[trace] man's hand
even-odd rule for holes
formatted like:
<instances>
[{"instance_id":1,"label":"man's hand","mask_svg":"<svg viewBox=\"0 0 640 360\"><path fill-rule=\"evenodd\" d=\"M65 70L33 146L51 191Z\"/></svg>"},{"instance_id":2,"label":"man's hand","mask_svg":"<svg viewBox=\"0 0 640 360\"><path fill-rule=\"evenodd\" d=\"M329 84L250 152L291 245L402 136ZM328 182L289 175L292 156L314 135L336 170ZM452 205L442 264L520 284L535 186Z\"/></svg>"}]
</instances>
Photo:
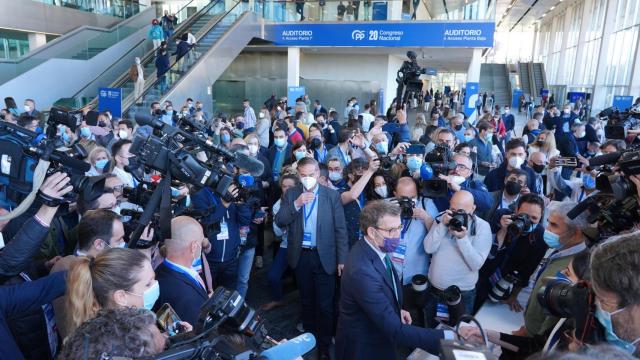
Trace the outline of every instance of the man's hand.
<instances>
[{"instance_id":1,"label":"man's hand","mask_svg":"<svg viewBox=\"0 0 640 360\"><path fill-rule=\"evenodd\" d=\"M237 199L237 198L239 194L239 189L233 184L231 184L227 189L227 194L224 194L233 197L233 199ZM227 201L225 200L226 196L224 196L220 199L222 203L225 208L229 207L232 201Z\"/></svg>"},{"instance_id":2,"label":"man's hand","mask_svg":"<svg viewBox=\"0 0 640 360\"><path fill-rule=\"evenodd\" d=\"M338 264L337 268L338 276L340 277L342 274L344 268L344 264Z\"/></svg>"},{"instance_id":3,"label":"man's hand","mask_svg":"<svg viewBox=\"0 0 640 360\"><path fill-rule=\"evenodd\" d=\"M481 334L479 328L472 326L460 326L458 332L461 338L466 341L474 345L480 346L484 344L484 339Z\"/></svg>"},{"instance_id":4,"label":"man's hand","mask_svg":"<svg viewBox=\"0 0 640 360\"><path fill-rule=\"evenodd\" d=\"M405 310L401 310L401 318L402 324L409 325L413 324L412 323L412 321L411 316L409 312Z\"/></svg>"},{"instance_id":5,"label":"man's hand","mask_svg":"<svg viewBox=\"0 0 640 360\"><path fill-rule=\"evenodd\" d=\"M369 162L369 166L368 171L372 174L376 172L380 167L380 159L376 156L371 158Z\"/></svg>"},{"instance_id":6,"label":"man's hand","mask_svg":"<svg viewBox=\"0 0 640 360\"><path fill-rule=\"evenodd\" d=\"M505 229L513 222L511 218L513 216L511 215L503 215L500 219L500 225L502 229Z\"/></svg>"},{"instance_id":7,"label":"man's hand","mask_svg":"<svg viewBox=\"0 0 640 360\"><path fill-rule=\"evenodd\" d=\"M140 240L149 241L151 241L153 238L154 234L154 230L152 226L152 224L148 224L145 228L140 236Z\"/></svg>"},{"instance_id":8,"label":"man's hand","mask_svg":"<svg viewBox=\"0 0 640 360\"><path fill-rule=\"evenodd\" d=\"M443 214L442 218L442 222L444 225L448 225L451 219L452 211L447 209Z\"/></svg>"},{"instance_id":9,"label":"man's hand","mask_svg":"<svg viewBox=\"0 0 640 360\"><path fill-rule=\"evenodd\" d=\"M315 194L312 192L303 191L298 198L294 201L294 206L295 204L296 208L300 208L304 205L311 203L315 198Z\"/></svg>"},{"instance_id":10,"label":"man's hand","mask_svg":"<svg viewBox=\"0 0 640 360\"><path fill-rule=\"evenodd\" d=\"M523 337L528 336L528 332L525 326L524 325L522 326L518 330L512 331L512 333L510 334L517 336L521 336Z\"/></svg>"},{"instance_id":11,"label":"man's hand","mask_svg":"<svg viewBox=\"0 0 640 360\"><path fill-rule=\"evenodd\" d=\"M553 169L557 167L558 167L556 162L557 160L557 156L554 156L549 159L548 169Z\"/></svg>"},{"instance_id":12,"label":"man's hand","mask_svg":"<svg viewBox=\"0 0 640 360\"><path fill-rule=\"evenodd\" d=\"M407 120L406 114L404 110L401 109L396 111L396 117L398 121L399 124L406 124Z\"/></svg>"},{"instance_id":13,"label":"man's hand","mask_svg":"<svg viewBox=\"0 0 640 360\"><path fill-rule=\"evenodd\" d=\"M57 172L52 175L46 178L39 190L46 195L52 198L61 199L65 195L73 190L72 184L69 184L70 180L69 176L65 173L61 172Z\"/></svg>"},{"instance_id":14,"label":"man's hand","mask_svg":"<svg viewBox=\"0 0 640 360\"><path fill-rule=\"evenodd\" d=\"M406 153L406 149L410 146L410 144L405 142L401 142L392 150L390 154L393 155L400 155Z\"/></svg>"},{"instance_id":15,"label":"man's hand","mask_svg":"<svg viewBox=\"0 0 640 360\"><path fill-rule=\"evenodd\" d=\"M414 209L413 207L413 218L416 219L422 220L425 224L431 220L431 216L423 209L419 207L415 207Z\"/></svg>"},{"instance_id":16,"label":"man's hand","mask_svg":"<svg viewBox=\"0 0 640 360\"><path fill-rule=\"evenodd\" d=\"M44 264L46 268L46 269L50 271L55 264L56 263L63 258L60 256L55 256L55 257L45 262Z\"/></svg>"},{"instance_id":17,"label":"man's hand","mask_svg":"<svg viewBox=\"0 0 640 360\"><path fill-rule=\"evenodd\" d=\"M449 230L453 236L457 238L457 239L461 239L467 236L467 228L463 226L461 231L456 231L450 228Z\"/></svg>"},{"instance_id":18,"label":"man's hand","mask_svg":"<svg viewBox=\"0 0 640 360\"><path fill-rule=\"evenodd\" d=\"M445 174L440 174L439 177L441 180L445 180L451 190L457 192L461 190L461 189L460 185L453 182L452 177L453 176L443 175Z\"/></svg>"}]
</instances>

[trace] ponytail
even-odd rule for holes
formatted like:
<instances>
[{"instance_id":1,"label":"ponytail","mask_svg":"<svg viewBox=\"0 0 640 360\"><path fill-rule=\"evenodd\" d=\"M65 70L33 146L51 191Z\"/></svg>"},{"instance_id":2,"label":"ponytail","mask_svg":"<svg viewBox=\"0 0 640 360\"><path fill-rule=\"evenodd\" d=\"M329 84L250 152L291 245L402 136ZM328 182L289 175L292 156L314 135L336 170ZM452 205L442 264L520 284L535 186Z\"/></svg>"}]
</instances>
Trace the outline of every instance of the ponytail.
<instances>
[{"instance_id":1,"label":"ponytail","mask_svg":"<svg viewBox=\"0 0 640 360\"><path fill-rule=\"evenodd\" d=\"M93 289L91 269L93 258L83 257L78 257L71 267L68 274L68 283L66 300L67 314L68 334L73 333L82 323L88 319L93 318L99 309L99 307L96 301Z\"/></svg>"}]
</instances>

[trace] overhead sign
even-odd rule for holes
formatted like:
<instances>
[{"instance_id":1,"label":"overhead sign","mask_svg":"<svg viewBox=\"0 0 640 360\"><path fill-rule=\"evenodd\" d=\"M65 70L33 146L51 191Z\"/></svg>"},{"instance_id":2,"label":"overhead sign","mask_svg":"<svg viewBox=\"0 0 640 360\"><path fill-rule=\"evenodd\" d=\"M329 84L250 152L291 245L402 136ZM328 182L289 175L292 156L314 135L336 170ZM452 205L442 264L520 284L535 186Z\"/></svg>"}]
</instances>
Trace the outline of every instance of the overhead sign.
<instances>
[{"instance_id":1,"label":"overhead sign","mask_svg":"<svg viewBox=\"0 0 640 360\"><path fill-rule=\"evenodd\" d=\"M296 99L304 96L305 94L305 87L303 86L289 86L288 89L287 100L288 98L288 106L294 107L296 103Z\"/></svg>"},{"instance_id":2,"label":"overhead sign","mask_svg":"<svg viewBox=\"0 0 640 360\"><path fill-rule=\"evenodd\" d=\"M479 88L479 83L475 82L467 82L466 86L465 95L465 106L464 111L467 116L472 118L472 121L476 116L472 117L476 109L475 103L478 98Z\"/></svg>"},{"instance_id":3,"label":"overhead sign","mask_svg":"<svg viewBox=\"0 0 640 360\"><path fill-rule=\"evenodd\" d=\"M406 47L410 46L431 47L492 47L495 28L495 22L412 22L352 23L298 23L265 25L265 39L271 41L276 45L283 46L329 46Z\"/></svg>"},{"instance_id":4,"label":"overhead sign","mask_svg":"<svg viewBox=\"0 0 640 360\"><path fill-rule=\"evenodd\" d=\"M99 88L98 101L98 110L101 112L109 110L114 118L122 117L122 88Z\"/></svg>"},{"instance_id":5,"label":"overhead sign","mask_svg":"<svg viewBox=\"0 0 640 360\"><path fill-rule=\"evenodd\" d=\"M633 96L625 96L616 95L613 99L613 104L611 105L621 111L624 111L632 107L633 101Z\"/></svg>"},{"instance_id":6,"label":"overhead sign","mask_svg":"<svg viewBox=\"0 0 640 360\"><path fill-rule=\"evenodd\" d=\"M426 75L435 75L433 76L437 75L437 69L428 67L426 69Z\"/></svg>"}]
</instances>

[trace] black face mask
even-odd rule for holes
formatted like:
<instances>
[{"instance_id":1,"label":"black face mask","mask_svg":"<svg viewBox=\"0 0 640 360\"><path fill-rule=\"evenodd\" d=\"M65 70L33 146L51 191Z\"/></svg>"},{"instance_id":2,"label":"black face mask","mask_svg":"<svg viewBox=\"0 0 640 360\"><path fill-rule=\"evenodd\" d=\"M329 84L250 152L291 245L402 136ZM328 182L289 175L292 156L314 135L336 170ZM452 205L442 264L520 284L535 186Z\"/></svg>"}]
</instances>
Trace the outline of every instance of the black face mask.
<instances>
[{"instance_id":1,"label":"black face mask","mask_svg":"<svg viewBox=\"0 0 640 360\"><path fill-rule=\"evenodd\" d=\"M101 120L101 121L98 122L98 126L101 127L106 127L107 125L107 123L106 122Z\"/></svg>"},{"instance_id":2,"label":"black face mask","mask_svg":"<svg viewBox=\"0 0 640 360\"><path fill-rule=\"evenodd\" d=\"M316 137L317 138L313 138L310 143L310 147L313 149L317 149L321 148L322 144L322 140L321 139Z\"/></svg>"},{"instance_id":3,"label":"black face mask","mask_svg":"<svg viewBox=\"0 0 640 360\"><path fill-rule=\"evenodd\" d=\"M162 115L162 110L160 109L156 109L155 111L154 109L154 114L157 115Z\"/></svg>"},{"instance_id":4,"label":"black face mask","mask_svg":"<svg viewBox=\"0 0 640 360\"><path fill-rule=\"evenodd\" d=\"M456 125L455 127L455 131L456 130L458 131L462 129L462 124L458 125Z\"/></svg>"},{"instance_id":5,"label":"black face mask","mask_svg":"<svg viewBox=\"0 0 640 360\"><path fill-rule=\"evenodd\" d=\"M539 174L543 172L545 168L545 165L538 164L534 164L531 166L534 171Z\"/></svg>"},{"instance_id":6,"label":"black face mask","mask_svg":"<svg viewBox=\"0 0 640 360\"><path fill-rule=\"evenodd\" d=\"M505 188L506 193L511 196L514 196L520 193L522 187L518 182L510 180L506 183Z\"/></svg>"}]
</instances>

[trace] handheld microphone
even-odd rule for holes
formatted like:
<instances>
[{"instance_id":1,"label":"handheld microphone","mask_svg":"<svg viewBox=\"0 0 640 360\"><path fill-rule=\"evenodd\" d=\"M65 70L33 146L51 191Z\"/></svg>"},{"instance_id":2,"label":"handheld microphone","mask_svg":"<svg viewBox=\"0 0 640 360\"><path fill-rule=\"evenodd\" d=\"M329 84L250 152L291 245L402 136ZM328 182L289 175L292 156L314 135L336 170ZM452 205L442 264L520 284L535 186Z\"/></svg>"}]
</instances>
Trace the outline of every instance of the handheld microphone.
<instances>
[{"instance_id":1,"label":"handheld microphone","mask_svg":"<svg viewBox=\"0 0 640 360\"><path fill-rule=\"evenodd\" d=\"M293 360L304 355L315 347L316 343L315 337L310 333L305 333L283 343L277 345L261 353L258 357L259 360Z\"/></svg>"}]
</instances>

